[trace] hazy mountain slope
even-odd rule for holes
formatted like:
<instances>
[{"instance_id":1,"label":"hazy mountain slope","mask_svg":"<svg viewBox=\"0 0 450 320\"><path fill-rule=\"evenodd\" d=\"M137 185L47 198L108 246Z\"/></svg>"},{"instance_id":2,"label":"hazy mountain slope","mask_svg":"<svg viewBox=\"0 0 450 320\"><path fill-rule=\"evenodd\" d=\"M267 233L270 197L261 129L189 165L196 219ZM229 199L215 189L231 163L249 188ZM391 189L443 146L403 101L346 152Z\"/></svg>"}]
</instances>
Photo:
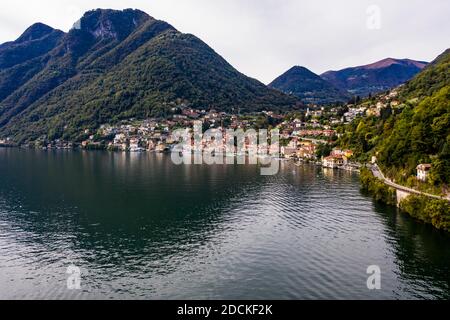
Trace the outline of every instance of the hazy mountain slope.
<instances>
[{"instance_id":1,"label":"hazy mountain slope","mask_svg":"<svg viewBox=\"0 0 450 320\"><path fill-rule=\"evenodd\" d=\"M356 67L348 68L337 71L328 71L321 75L322 78L328 81L337 87L347 91L353 95L366 96L388 90L408 81L418 73L426 66L427 62L416 61L408 59L396 59L388 58L372 64Z\"/></svg>"},{"instance_id":2,"label":"hazy mountain slope","mask_svg":"<svg viewBox=\"0 0 450 320\"><path fill-rule=\"evenodd\" d=\"M319 104L327 104L337 102L346 102L350 99L350 95L344 91L335 87L330 83L306 68L298 66L295 66L286 72L273 81L269 86L279 90L288 94L292 94L300 98L304 103Z\"/></svg>"}]
</instances>

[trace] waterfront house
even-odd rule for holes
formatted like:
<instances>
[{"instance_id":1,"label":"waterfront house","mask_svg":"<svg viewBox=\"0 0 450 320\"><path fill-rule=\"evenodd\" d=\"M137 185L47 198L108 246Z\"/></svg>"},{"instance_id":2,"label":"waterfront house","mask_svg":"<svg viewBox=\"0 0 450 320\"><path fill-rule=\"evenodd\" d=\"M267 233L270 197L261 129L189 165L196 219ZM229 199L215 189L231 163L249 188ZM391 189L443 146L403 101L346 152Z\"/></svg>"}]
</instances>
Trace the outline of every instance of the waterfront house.
<instances>
[{"instance_id":1,"label":"waterfront house","mask_svg":"<svg viewBox=\"0 0 450 320\"><path fill-rule=\"evenodd\" d=\"M345 163L345 157L337 155L333 155L323 158L322 162L322 166L328 168L337 168L344 165Z\"/></svg>"},{"instance_id":2,"label":"waterfront house","mask_svg":"<svg viewBox=\"0 0 450 320\"><path fill-rule=\"evenodd\" d=\"M316 146L313 144L303 144L297 151L297 157L303 159L308 159L312 160L316 158Z\"/></svg>"},{"instance_id":3,"label":"waterfront house","mask_svg":"<svg viewBox=\"0 0 450 320\"><path fill-rule=\"evenodd\" d=\"M114 138L114 144L121 144L125 142L126 138L125 134L121 133L122 134L116 134L116 136Z\"/></svg>"},{"instance_id":4,"label":"waterfront house","mask_svg":"<svg viewBox=\"0 0 450 320\"><path fill-rule=\"evenodd\" d=\"M151 138L148 142L147 146L147 150L149 151L153 151L155 150L157 145L154 140L151 140Z\"/></svg>"},{"instance_id":5,"label":"waterfront house","mask_svg":"<svg viewBox=\"0 0 450 320\"><path fill-rule=\"evenodd\" d=\"M339 149L336 148L332 150L330 156L336 157L343 156L344 154L344 152L340 149Z\"/></svg>"},{"instance_id":6,"label":"waterfront house","mask_svg":"<svg viewBox=\"0 0 450 320\"><path fill-rule=\"evenodd\" d=\"M419 164L416 169L417 169L417 179L422 181L426 181L428 176L429 171L431 168L431 164Z\"/></svg>"},{"instance_id":7,"label":"waterfront house","mask_svg":"<svg viewBox=\"0 0 450 320\"><path fill-rule=\"evenodd\" d=\"M160 153L162 153L168 151L169 149L167 145L163 143L159 143L156 148L156 151Z\"/></svg>"},{"instance_id":8,"label":"waterfront house","mask_svg":"<svg viewBox=\"0 0 450 320\"><path fill-rule=\"evenodd\" d=\"M297 149L293 147L285 146L287 147L282 146L284 147L281 147L281 154L285 157L287 158L292 157L297 154Z\"/></svg>"},{"instance_id":9,"label":"waterfront house","mask_svg":"<svg viewBox=\"0 0 450 320\"><path fill-rule=\"evenodd\" d=\"M139 142L140 142L139 138L135 137L134 137L130 139L130 146L129 148L131 152L136 152L141 151L141 148L139 146Z\"/></svg>"}]
</instances>

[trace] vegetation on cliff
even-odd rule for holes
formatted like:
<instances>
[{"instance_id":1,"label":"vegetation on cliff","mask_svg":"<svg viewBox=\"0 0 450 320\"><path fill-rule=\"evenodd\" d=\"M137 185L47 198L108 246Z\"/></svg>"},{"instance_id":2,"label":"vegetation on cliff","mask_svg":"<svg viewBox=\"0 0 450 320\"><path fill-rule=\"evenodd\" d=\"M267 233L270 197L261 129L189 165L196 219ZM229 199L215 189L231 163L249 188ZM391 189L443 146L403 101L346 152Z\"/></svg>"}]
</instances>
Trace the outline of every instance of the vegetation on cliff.
<instances>
[{"instance_id":1,"label":"vegetation on cliff","mask_svg":"<svg viewBox=\"0 0 450 320\"><path fill-rule=\"evenodd\" d=\"M362 187L362 190L367 192L371 194L376 201L382 202L391 205L396 205L396 194L395 189L388 186L382 181L374 176L370 170L366 168L362 168L360 172L360 179Z\"/></svg>"},{"instance_id":2,"label":"vegetation on cliff","mask_svg":"<svg viewBox=\"0 0 450 320\"><path fill-rule=\"evenodd\" d=\"M429 162L432 166L427 183L431 189L438 187L446 188L450 183L450 72L449 67L450 51L448 50L428 66L415 78L400 89L400 104L396 106L389 105L382 110L379 117L371 116L358 118L350 125L342 129L339 144L344 147L354 150L356 158L366 161L375 155L379 165L387 176L399 183L407 185L414 183L410 178L416 175L416 165ZM376 103L376 97L368 99L368 103Z\"/></svg>"},{"instance_id":3,"label":"vegetation on cliff","mask_svg":"<svg viewBox=\"0 0 450 320\"><path fill-rule=\"evenodd\" d=\"M406 198L400 202L400 209L408 214L414 218L429 224L431 224L438 229L450 231L450 206L449 202L445 200L431 199L427 197L421 196L411 195Z\"/></svg>"}]
</instances>

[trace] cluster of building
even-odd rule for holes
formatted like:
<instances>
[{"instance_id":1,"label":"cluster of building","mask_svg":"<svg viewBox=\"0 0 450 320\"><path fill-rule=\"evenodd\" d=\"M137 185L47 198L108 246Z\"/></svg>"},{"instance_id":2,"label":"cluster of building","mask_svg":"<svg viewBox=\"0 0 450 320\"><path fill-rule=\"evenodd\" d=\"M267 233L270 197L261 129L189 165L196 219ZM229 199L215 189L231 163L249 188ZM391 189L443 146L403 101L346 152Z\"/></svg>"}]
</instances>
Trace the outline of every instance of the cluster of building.
<instances>
[{"instance_id":1,"label":"cluster of building","mask_svg":"<svg viewBox=\"0 0 450 320\"><path fill-rule=\"evenodd\" d=\"M7 138L5 139L0 139L0 147L9 147L14 145L12 141L10 140L12 139Z\"/></svg>"},{"instance_id":2,"label":"cluster of building","mask_svg":"<svg viewBox=\"0 0 450 320\"><path fill-rule=\"evenodd\" d=\"M200 110L189 108L172 109L173 115L167 119L150 119L139 121L132 119L117 125L102 125L97 132L90 134L89 138L81 143L81 147L89 149L103 148L116 151L139 152L145 151L164 152L172 150L179 142L173 139L172 132L177 129L190 128L191 133L195 124L202 124L203 129L216 129L222 141L217 141L203 138L200 143L193 140L183 152L199 152L214 149L224 154L236 154L242 150L229 143L228 129L243 129L244 131L258 127L258 121L263 117L271 120L273 127L279 130L282 141L280 149L278 150L280 157L313 162L329 168L340 168L346 166L353 155L352 151L335 149L329 156L322 159L317 157L319 144L327 144L335 140L337 132L333 123L337 118L337 109L325 110L323 108L315 111L307 110L303 117L292 118L269 111L265 111L259 114L247 115L242 116L223 112ZM267 150L268 146L257 144L247 136L244 142L243 152L264 155L272 152L275 150ZM85 133L89 135L88 129Z\"/></svg>"},{"instance_id":3,"label":"cluster of building","mask_svg":"<svg viewBox=\"0 0 450 320\"><path fill-rule=\"evenodd\" d=\"M398 92L396 89L384 94L378 95L376 101L370 104L356 105L348 105L349 110L344 114L344 122L348 123L352 122L355 118L365 116L369 116L380 117L382 110L389 107L394 108L398 107L401 105L398 99Z\"/></svg>"},{"instance_id":4,"label":"cluster of building","mask_svg":"<svg viewBox=\"0 0 450 320\"><path fill-rule=\"evenodd\" d=\"M317 149L317 145L310 141L303 140L293 137L290 141L287 146L282 146L280 151L282 157L300 159L313 161L317 160L316 153Z\"/></svg>"},{"instance_id":5,"label":"cluster of building","mask_svg":"<svg viewBox=\"0 0 450 320\"><path fill-rule=\"evenodd\" d=\"M317 149L318 145L314 142L293 138L286 147L281 147L281 155L286 158L290 158L309 161L319 164L326 168L337 169L358 170L360 166L356 163L351 161L353 154L353 150L343 150L336 148L332 150L330 155L322 158L318 160L317 153Z\"/></svg>"},{"instance_id":6,"label":"cluster of building","mask_svg":"<svg viewBox=\"0 0 450 320\"><path fill-rule=\"evenodd\" d=\"M303 121L297 118L293 120L289 121L284 121L276 127L282 132L282 137L287 139L290 138L300 137L313 138L322 138L327 141L333 137L338 135L337 134L336 130L333 130L331 124L322 124L318 122L317 118L313 118L308 120Z\"/></svg>"},{"instance_id":7,"label":"cluster of building","mask_svg":"<svg viewBox=\"0 0 450 320\"><path fill-rule=\"evenodd\" d=\"M167 152L173 149L180 141L175 141L172 134L175 130L190 128L191 132L194 125L201 124L203 132L208 129L216 129L220 134L222 141L218 141L204 138L200 143L193 140L186 151L195 152L213 148L225 154L240 152L234 144L230 146L228 133L228 129L241 129L245 132L250 129L261 128L261 120L266 127L278 129L280 133L280 149L278 150L280 157L297 159L319 163L326 167L335 168L345 165L352 154L351 151L334 150L331 155L322 160L317 157L318 144L328 144L337 138L336 124L342 124L338 119L336 108L330 109L321 108L309 109L298 116L293 117L287 114L280 114L270 111L245 115L231 114L214 110L201 110L180 106L171 109L171 115L164 119L150 119L142 120L130 119L119 123L115 125L105 124L96 130L84 129L84 134L87 138L81 142L80 147L86 149L105 149L113 151L136 152L152 151L157 152ZM258 144L247 136L244 142L244 152L248 153L265 154L271 153L275 150L268 150L268 145ZM35 145L44 149L70 149L79 146L75 143L59 140L48 142L43 140ZM2 139L0 145L7 144L8 140Z\"/></svg>"},{"instance_id":8,"label":"cluster of building","mask_svg":"<svg viewBox=\"0 0 450 320\"><path fill-rule=\"evenodd\" d=\"M349 160L353 155L353 151L349 150L334 149L329 156L325 157L322 159L322 163L323 167L329 168L333 168L333 169L341 167L346 166L349 164Z\"/></svg>"},{"instance_id":9,"label":"cluster of building","mask_svg":"<svg viewBox=\"0 0 450 320\"><path fill-rule=\"evenodd\" d=\"M195 123L201 123L204 129L216 129L222 131L222 135L226 140L226 129L241 129L245 130L257 128L260 124L261 118L269 119L274 128L280 130L281 138L290 141L288 145L282 148L281 152L282 156L290 157L295 153L296 157L307 159L314 159L317 145L319 143L326 143L338 134L329 122L325 124L319 122L316 117L304 117L303 121L298 118L287 120L287 116L268 111L257 114L240 116L223 112L200 110L189 108L174 108L172 116L166 119L129 120L116 125L103 125L95 132L84 131L88 138L81 143L81 147L88 149L106 148L110 150L136 152L145 151L151 151L164 152L170 150L177 142L173 140L172 133L175 129L186 128L193 128ZM203 142L204 148L208 142Z\"/></svg>"},{"instance_id":10,"label":"cluster of building","mask_svg":"<svg viewBox=\"0 0 450 320\"><path fill-rule=\"evenodd\" d=\"M356 119L357 117L361 117L365 115L366 113L367 108L363 106L359 106L349 105L349 109L345 114L344 112L343 120L345 123L349 123Z\"/></svg>"}]
</instances>

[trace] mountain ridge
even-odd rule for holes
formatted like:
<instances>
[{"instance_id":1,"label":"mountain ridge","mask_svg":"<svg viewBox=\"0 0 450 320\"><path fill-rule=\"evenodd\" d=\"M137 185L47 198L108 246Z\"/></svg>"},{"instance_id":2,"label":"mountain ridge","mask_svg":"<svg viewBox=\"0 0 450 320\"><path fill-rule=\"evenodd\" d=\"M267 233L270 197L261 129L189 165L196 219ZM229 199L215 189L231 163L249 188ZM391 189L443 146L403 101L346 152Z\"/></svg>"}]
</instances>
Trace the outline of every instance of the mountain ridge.
<instances>
[{"instance_id":1,"label":"mountain ridge","mask_svg":"<svg viewBox=\"0 0 450 320\"><path fill-rule=\"evenodd\" d=\"M424 68L427 64L426 62L409 59L404 59L386 58L376 62L360 66L350 67L335 71L328 71L320 75L324 79L341 89L347 91L353 95L359 95L363 97L391 89L410 80Z\"/></svg>"},{"instance_id":2,"label":"mountain ridge","mask_svg":"<svg viewBox=\"0 0 450 320\"><path fill-rule=\"evenodd\" d=\"M356 155L367 161L372 156L377 156L377 162L388 177L400 183L411 186L418 181L415 177L417 164L431 164L428 181L429 186L443 188L450 184L450 52L448 48L412 79L395 90L399 93L398 100L399 104L395 107L390 105L385 109L382 116L378 117L371 116L358 118L347 127L339 140L341 147L348 147L355 151ZM384 95L379 95L366 100L372 103Z\"/></svg>"},{"instance_id":3,"label":"mountain ridge","mask_svg":"<svg viewBox=\"0 0 450 320\"><path fill-rule=\"evenodd\" d=\"M231 111L234 107L244 111L260 111L265 109L284 110L301 107L299 100L269 88L260 82L244 75L238 71L206 44L195 36L181 33L165 21L157 20L138 10L127 9L122 11L105 9L87 11L68 33L64 33L56 43L49 43L50 51L21 63L15 67L0 68L0 136L10 137L19 142L29 142L43 136L76 140L83 129L93 129L104 123L115 121L128 117L153 117L164 116L171 105L182 102L195 107Z\"/></svg>"},{"instance_id":4,"label":"mountain ridge","mask_svg":"<svg viewBox=\"0 0 450 320\"><path fill-rule=\"evenodd\" d=\"M350 99L350 95L340 89L335 87L330 83L308 69L302 66L294 66L271 82L268 86L277 89L288 94L292 94L300 98L304 103L315 104L326 104L340 102L346 102Z\"/></svg>"}]
</instances>

